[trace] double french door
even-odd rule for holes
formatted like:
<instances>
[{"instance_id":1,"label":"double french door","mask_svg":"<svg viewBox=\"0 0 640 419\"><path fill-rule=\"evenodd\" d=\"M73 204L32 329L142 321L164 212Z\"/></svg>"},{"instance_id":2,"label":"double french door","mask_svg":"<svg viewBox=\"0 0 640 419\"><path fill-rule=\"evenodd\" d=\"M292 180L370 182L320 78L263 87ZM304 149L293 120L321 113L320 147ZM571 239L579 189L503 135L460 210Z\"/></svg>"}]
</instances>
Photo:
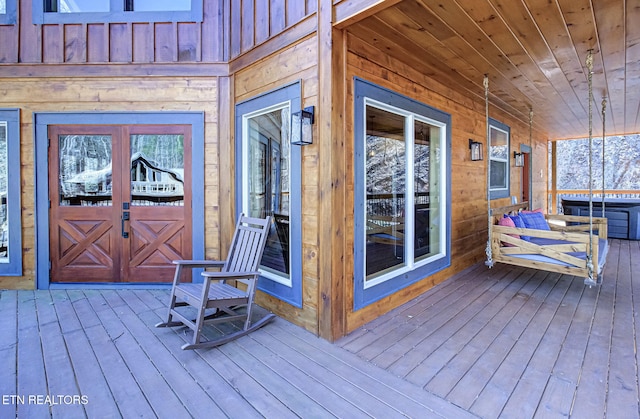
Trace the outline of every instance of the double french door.
<instances>
[{"instance_id":1,"label":"double french door","mask_svg":"<svg viewBox=\"0 0 640 419\"><path fill-rule=\"evenodd\" d=\"M146 283L171 282L174 270L173 260L190 258L192 238L191 203L191 134L189 125L135 125L127 126L59 125L49 127L49 227L51 267L50 282L67 283L117 282Z\"/></svg>"}]
</instances>

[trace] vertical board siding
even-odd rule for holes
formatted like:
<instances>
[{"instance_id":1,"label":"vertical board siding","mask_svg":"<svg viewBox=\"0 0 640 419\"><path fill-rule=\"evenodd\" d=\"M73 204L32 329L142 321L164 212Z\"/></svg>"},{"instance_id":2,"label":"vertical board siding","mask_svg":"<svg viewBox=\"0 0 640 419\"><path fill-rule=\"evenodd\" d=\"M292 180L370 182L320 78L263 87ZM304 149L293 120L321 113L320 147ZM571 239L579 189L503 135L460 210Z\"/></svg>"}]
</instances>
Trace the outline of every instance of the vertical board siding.
<instances>
[{"instance_id":1,"label":"vertical board siding","mask_svg":"<svg viewBox=\"0 0 640 419\"><path fill-rule=\"evenodd\" d=\"M223 42L230 42L224 34L223 11L226 0L203 0L203 22L168 23L164 22L150 23L133 23L107 22L102 23L33 25L32 2L28 0L18 0L20 10L18 23L14 25L0 25L0 63L94 63L111 62L118 63L141 62L145 63L162 62L206 62L210 63L225 61Z\"/></svg>"}]
</instances>

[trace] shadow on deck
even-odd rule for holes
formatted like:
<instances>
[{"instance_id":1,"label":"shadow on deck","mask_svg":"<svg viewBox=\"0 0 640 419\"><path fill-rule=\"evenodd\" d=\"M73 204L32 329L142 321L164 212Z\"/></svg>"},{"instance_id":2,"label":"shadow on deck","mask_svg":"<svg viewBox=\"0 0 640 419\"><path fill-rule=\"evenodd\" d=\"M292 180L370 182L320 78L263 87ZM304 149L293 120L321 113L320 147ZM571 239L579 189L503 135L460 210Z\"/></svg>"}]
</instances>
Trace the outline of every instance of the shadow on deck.
<instances>
[{"instance_id":1,"label":"shadow on deck","mask_svg":"<svg viewBox=\"0 0 640 419\"><path fill-rule=\"evenodd\" d=\"M637 326L635 320L640 301L640 242L613 240L602 288L585 288L582 279L498 264L491 271L479 264L453 277L419 297L359 329L333 345L281 319L249 335L216 349L183 352L180 347L187 339L184 329L157 329L153 327L165 313L168 290L72 290L0 292L0 417L226 417L487 417L571 416L576 417L638 417Z\"/></svg>"}]
</instances>

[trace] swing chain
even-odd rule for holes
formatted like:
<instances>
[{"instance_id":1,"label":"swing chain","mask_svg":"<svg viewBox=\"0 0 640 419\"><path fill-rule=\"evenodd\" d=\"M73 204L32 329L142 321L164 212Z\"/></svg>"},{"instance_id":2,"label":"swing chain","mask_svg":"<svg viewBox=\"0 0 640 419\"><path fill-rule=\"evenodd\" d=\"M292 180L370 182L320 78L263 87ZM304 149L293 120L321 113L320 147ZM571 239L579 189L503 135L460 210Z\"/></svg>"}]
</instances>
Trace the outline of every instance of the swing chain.
<instances>
[{"instance_id":1,"label":"swing chain","mask_svg":"<svg viewBox=\"0 0 640 419\"><path fill-rule=\"evenodd\" d=\"M487 172L487 202L488 224L488 237L485 251L487 258L484 264L490 268L492 268L494 263L492 257L492 230L493 218L491 210L490 195L490 174ZM485 97L486 132L487 171L491 170L489 162L490 156L490 139L489 116L489 79L487 74L485 74L483 82Z\"/></svg>"},{"instance_id":2,"label":"swing chain","mask_svg":"<svg viewBox=\"0 0 640 419\"><path fill-rule=\"evenodd\" d=\"M593 166L593 161L592 154L593 148L593 112L592 108L593 96L593 83L592 79L593 73L593 56L591 48L588 52L586 60L586 64L588 71L588 90L589 98L588 103L589 131L589 215L589 251L587 255L587 261L588 279L589 283L595 283L594 278L593 251Z\"/></svg>"}]
</instances>

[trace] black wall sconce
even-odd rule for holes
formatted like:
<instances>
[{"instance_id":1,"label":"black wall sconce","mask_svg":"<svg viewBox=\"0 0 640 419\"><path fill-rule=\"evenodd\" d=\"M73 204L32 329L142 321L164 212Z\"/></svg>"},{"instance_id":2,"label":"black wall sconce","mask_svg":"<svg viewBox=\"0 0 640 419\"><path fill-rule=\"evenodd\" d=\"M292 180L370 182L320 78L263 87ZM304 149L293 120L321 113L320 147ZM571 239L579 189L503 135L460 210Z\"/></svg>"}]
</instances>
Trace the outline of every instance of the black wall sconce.
<instances>
[{"instance_id":1,"label":"black wall sconce","mask_svg":"<svg viewBox=\"0 0 640 419\"><path fill-rule=\"evenodd\" d=\"M524 153L519 153L514 151L514 155L515 165L517 167L523 167L524 165Z\"/></svg>"},{"instance_id":2,"label":"black wall sconce","mask_svg":"<svg viewBox=\"0 0 640 419\"><path fill-rule=\"evenodd\" d=\"M476 161L483 160L483 144L479 142L474 141L471 139L469 139L469 147L472 161Z\"/></svg>"},{"instance_id":3,"label":"black wall sconce","mask_svg":"<svg viewBox=\"0 0 640 419\"><path fill-rule=\"evenodd\" d=\"M314 106L310 106L292 114L291 125L290 143L294 145L310 145L313 141L313 133L312 126L314 122Z\"/></svg>"}]
</instances>

